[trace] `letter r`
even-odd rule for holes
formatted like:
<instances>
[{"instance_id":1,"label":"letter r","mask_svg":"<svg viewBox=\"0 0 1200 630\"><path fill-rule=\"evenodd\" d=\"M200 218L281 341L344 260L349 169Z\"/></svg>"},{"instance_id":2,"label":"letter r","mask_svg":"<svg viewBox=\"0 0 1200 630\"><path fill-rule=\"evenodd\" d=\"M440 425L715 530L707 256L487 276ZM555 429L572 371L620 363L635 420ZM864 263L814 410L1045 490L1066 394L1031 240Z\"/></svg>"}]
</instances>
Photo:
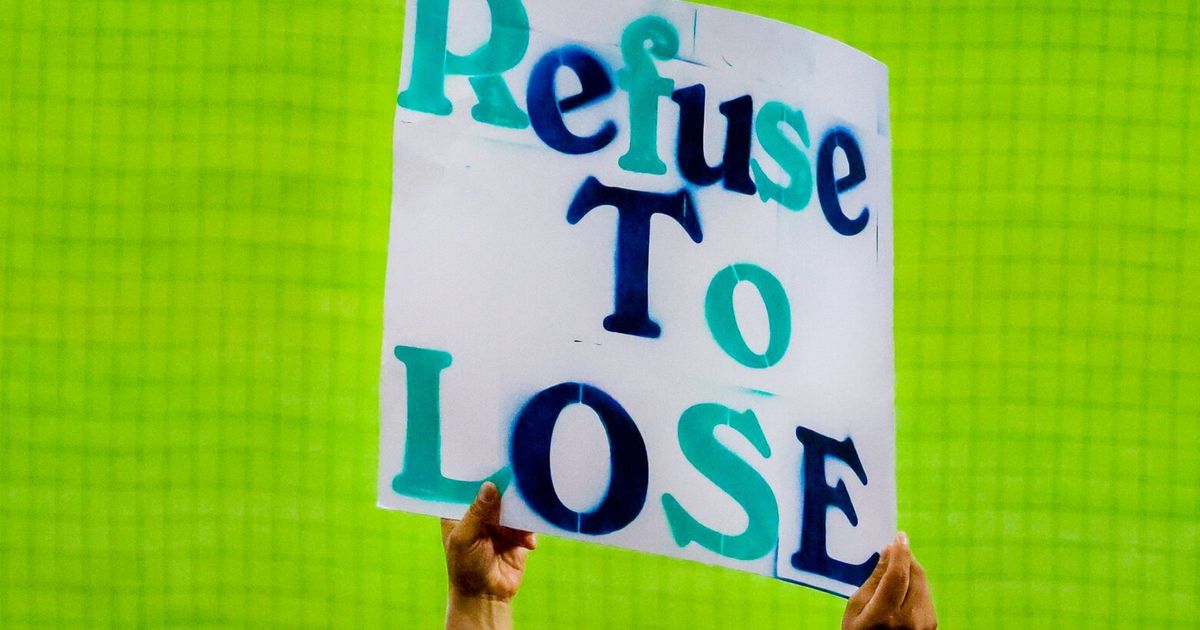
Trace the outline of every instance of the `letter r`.
<instances>
[{"instance_id":1,"label":"letter r","mask_svg":"<svg viewBox=\"0 0 1200 630\"><path fill-rule=\"evenodd\" d=\"M468 55L462 56L449 52L447 46L449 23L449 0L416 0L416 19L411 71L408 88L399 94L397 101L401 107L438 115L449 115L454 108L445 93L444 84L446 75L466 75L479 100L472 110L472 116L478 121L498 126L521 129L529 126L528 116L516 104L501 74L517 65L523 57L529 45L529 19L521 0L486 0L491 16L491 35L487 42Z\"/></svg>"}]
</instances>

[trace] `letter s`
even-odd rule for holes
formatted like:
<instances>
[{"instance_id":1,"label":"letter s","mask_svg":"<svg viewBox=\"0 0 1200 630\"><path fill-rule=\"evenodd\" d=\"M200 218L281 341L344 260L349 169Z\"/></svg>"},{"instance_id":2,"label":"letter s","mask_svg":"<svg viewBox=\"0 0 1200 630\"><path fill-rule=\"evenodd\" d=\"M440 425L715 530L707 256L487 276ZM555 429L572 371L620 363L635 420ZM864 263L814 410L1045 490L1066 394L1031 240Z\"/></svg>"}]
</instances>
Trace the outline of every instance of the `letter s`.
<instances>
[{"instance_id":1,"label":"letter s","mask_svg":"<svg viewBox=\"0 0 1200 630\"><path fill-rule=\"evenodd\" d=\"M718 404L706 403L693 406L682 414L678 427L678 436L682 452L693 466L737 502L748 515L747 528L740 534L728 535L708 528L693 518L671 494L664 494L662 500L668 523L676 543L682 548L694 540L705 548L726 557L741 560L753 560L765 555L776 547L779 521L778 507L770 487L754 468L719 442L714 433L717 427L724 425L739 433L764 457L770 457L770 448L755 414L749 410L740 413Z\"/></svg>"}]
</instances>

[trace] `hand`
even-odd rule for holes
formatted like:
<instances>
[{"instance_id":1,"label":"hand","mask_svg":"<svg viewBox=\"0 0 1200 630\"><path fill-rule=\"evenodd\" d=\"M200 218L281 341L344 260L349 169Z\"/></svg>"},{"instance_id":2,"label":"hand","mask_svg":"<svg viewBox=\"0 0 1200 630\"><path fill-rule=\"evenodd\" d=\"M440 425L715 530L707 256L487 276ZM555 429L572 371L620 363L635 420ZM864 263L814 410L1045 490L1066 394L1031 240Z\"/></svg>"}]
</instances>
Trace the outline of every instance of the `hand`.
<instances>
[{"instance_id":1,"label":"hand","mask_svg":"<svg viewBox=\"0 0 1200 630\"><path fill-rule=\"evenodd\" d=\"M501 498L496 486L486 481L461 521L442 519L441 526L449 580L449 600L447 628L511 628L511 600L516 594L522 582L528 553L537 546L534 533L499 526Z\"/></svg>"},{"instance_id":2,"label":"hand","mask_svg":"<svg viewBox=\"0 0 1200 630\"><path fill-rule=\"evenodd\" d=\"M913 556L909 547L907 536L902 532L884 549L880 560L873 572L858 590L849 599L842 623L842 630L935 630L938 626L925 571Z\"/></svg>"}]
</instances>

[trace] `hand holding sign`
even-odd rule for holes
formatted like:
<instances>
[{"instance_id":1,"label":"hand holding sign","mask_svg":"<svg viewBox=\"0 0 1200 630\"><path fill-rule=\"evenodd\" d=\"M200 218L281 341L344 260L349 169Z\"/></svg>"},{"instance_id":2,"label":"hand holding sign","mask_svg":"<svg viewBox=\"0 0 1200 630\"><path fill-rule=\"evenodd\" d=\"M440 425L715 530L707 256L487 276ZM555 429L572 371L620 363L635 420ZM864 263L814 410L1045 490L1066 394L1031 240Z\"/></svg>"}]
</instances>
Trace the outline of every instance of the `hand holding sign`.
<instances>
[{"instance_id":1,"label":"hand holding sign","mask_svg":"<svg viewBox=\"0 0 1200 630\"><path fill-rule=\"evenodd\" d=\"M926 574L911 552L906 534L901 532L883 552L879 563L863 585L849 598L842 622L842 630L936 630L937 622Z\"/></svg>"},{"instance_id":2,"label":"hand holding sign","mask_svg":"<svg viewBox=\"0 0 1200 630\"><path fill-rule=\"evenodd\" d=\"M442 519L443 544L450 578L447 629L461 630L482 628L503 629L512 627L511 601L523 580L527 553L537 545L533 534L496 526L501 498L492 483L484 484L462 521ZM882 558L866 581L848 600L842 621L842 630L936 630L937 622L926 574L911 552L906 534L902 532L882 551Z\"/></svg>"},{"instance_id":3,"label":"hand holding sign","mask_svg":"<svg viewBox=\"0 0 1200 630\"><path fill-rule=\"evenodd\" d=\"M449 583L448 628L511 627L510 603L523 581L527 554L537 546L534 533L499 526L501 499L496 486L486 481L461 520L441 519L443 547L446 557Z\"/></svg>"}]
</instances>

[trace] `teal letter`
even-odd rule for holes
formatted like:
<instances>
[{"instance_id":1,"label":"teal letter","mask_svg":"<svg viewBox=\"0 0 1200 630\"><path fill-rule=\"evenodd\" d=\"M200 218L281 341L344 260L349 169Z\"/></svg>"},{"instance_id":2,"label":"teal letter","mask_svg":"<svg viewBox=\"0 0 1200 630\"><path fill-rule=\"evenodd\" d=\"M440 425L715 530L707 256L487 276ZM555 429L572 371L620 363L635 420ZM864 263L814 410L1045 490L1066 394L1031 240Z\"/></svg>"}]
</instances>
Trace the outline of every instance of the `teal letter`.
<instances>
[{"instance_id":1,"label":"teal letter","mask_svg":"<svg viewBox=\"0 0 1200 630\"><path fill-rule=\"evenodd\" d=\"M657 154L658 114L659 97L670 97L675 81L659 76L653 59L668 60L678 52L679 40L677 30L668 22L659 16L646 16L631 23L623 32L621 46L625 67L617 73L618 85L629 93L630 115L630 148L617 162L623 170L657 175L666 174L667 167Z\"/></svg>"},{"instance_id":2,"label":"teal letter","mask_svg":"<svg viewBox=\"0 0 1200 630\"><path fill-rule=\"evenodd\" d=\"M706 320L715 341L730 357L746 367L761 369L771 367L780 361L789 347L791 331L791 316L790 305L785 291L779 280L763 268L746 263L727 266L712 279L706 295L705 306ZM756 353L747 346L737 323L733 302L733 293L736 286L741 281L751 282L758 291L765 305L768 318L769 332L768 348L761 354Z\"/></svg>"},{"instance_id":3,"label":"teal letter","mask_svg":"<svg viewBox=\"0 0 1200 630\"><path fill-rule=\"evenodd\" d=\"M773 101L763 106L756 120L755 127L759 142L767 153L787 172L791 179L787 188L769 179L757 160L750 161L753 177L762 201L775 200L788 209L798 211L806 207L812 195L813 179L809 158L781 131L780 124L785 123L793 128L806 148L811 144L805 118L802 111L793 109L782 103Z\"/></svg>"},{"instance_id":4,"label":"teal letter","mask_svg":"<svg viewBox=\"0 0 1200 630\"><path fill-rule=\"evenodd\" d=\"M402 472L393 479L393 490L398 494L427 500L451 503L470 503L482 482L455 480L444 477L441 471L440 408L440 372L451 364L451 354L442 351L402 346L395 346L394 354L406 366L407 408L407 431ZM511 477L510 468L504 467L488 478L503 492Z\"/></svg>"},{"instance_id":5,"label":"teal letter","mask_svg":"<svg viewBox=\"0 0 1200 630\"><path fill-rule=\"evenodd\" d=\"M446 75L466 75L480 102L472 108L472 116L478 121L497 126L520 129L528 126L529 118L516 104L501 74L517 65L523 57L529 44L529 20L521 0L486 0L491 16L491 35L489 40L468 56L455 55L447 50L449 0L417 0L415 9L417 14L409 88L398 96L398 105L409 109L440 115L450 115L453 106L445 94L444 85Z\"/></svg>"},{"instance_id":6,"label":"teal letter","mask_svg":"<svg viewBox=\"0 0 1200 630\"><path fill-rule=\"evenodd\" d=\"M762 557L775 547L778 533L779 515L774 495L770 487L754 468L720 443L713 432L717 427L725 425L738 432L764 457L770 457L770 448L754 413L749 410L739 413L720 405L708 403L693 406L682 414L678 427L678 437L683 454L696 469L741 505L749 519L744 533L730 536L713 530L701 524L688 514L672 495L664 494L662 498L664 509L673 538L681 548L694 540L705 548L726 557L741 560L752 560Z\"/></svg>"}]
</instances>

